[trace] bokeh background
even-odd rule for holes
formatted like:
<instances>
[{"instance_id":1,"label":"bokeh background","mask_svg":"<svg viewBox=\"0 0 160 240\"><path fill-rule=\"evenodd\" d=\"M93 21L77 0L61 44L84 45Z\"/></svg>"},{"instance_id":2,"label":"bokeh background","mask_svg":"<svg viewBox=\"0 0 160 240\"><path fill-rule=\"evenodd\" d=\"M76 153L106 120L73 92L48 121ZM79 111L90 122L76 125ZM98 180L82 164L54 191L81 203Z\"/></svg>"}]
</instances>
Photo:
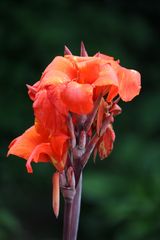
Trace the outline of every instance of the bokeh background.
<instances>
[{"instance_id":1,"label":"bokeh background","mask_svg":"<svg viewBox=\"0 0 160 240\"><path fill-rule=\"evenodd\" d=\"M57 240L62 238L62 224L63 202L61 201L60 217L56 220L53 214L51 204L51 179L53 171L52 166L48 164L42 164L34 165L34 175L27 174L25 167L25 161L12 156L6 159L7 146L12 139L19 135L26 129L33 124L33 115L31 102L27 95L26 83L32 84L39 79L43 70L56 55L63 55L63 47L65 43L75 54L79 54L80 41L83 40L90 55L100 51L121 60L121 65L139 70L142 75L142 92L133 102L125 104L120 102L124 113L117 117L114 126L116 133L116 140L113 152L109 158L104 161L97 160L95 165L91 159L84 172L83 194L79 234L78 239L107 240L160 240L160 130L159 126L160 118L160 33L158 20L160 16L160 4L156 1L137 0L133 1L99 0L78 1L72 0L29 0L25 1L7 0L0 0L0 153L0 240Z\"/></svg>"}]
</instances>

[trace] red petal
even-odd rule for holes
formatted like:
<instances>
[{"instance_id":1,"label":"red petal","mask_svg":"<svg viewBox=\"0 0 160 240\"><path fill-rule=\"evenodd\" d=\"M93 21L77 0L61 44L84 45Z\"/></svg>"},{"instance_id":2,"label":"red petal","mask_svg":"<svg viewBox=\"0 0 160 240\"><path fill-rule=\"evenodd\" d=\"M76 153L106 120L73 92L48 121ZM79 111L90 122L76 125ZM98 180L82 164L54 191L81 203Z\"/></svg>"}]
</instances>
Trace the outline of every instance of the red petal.
<instances>
[{"instance_id":1,"label":"red petal","mask_svg":"<svg viewBox=\"0 0 160 240\"><path fill-rule=\"evenodd\" d=\"M47 67L44 72L42 76L43 78L44 76L44 75L50 71L56 70L66 74L70 79L76 78L76 72L73 65L71 61L70 61L66 58L65 57L57 56Z\"/></svg>"},{"instance_id":2,"label":"red petal","mask_svg":"<svg viewBox=\"0 0 160 240\"><path fill-rule=\"evenodd\" d=\"M93 88L91 85L87 84L80 84L76 82L73 81L68 84L67 85L66 89L64 90L62 94L62 98L64 102L70 111L79 114L87 114L92 111L93 107L93 98L92 100L93 94Z\"/></svg>"},{"instance_id":3,"label":"red petal","mask_svg":"<svg viewBox=\"0 0 160 240\"><path fill-rule=\"evenodd\" d=\"M102 90L104 96L108 91L108 95L107 100L110 101L117 95L118 91L118 80L117 75L113 68L108 64L105 64L102 68L102 70L99 75L98 79L94 82L95 87L96 86L95 90L95 94L100 93Z\"/></svg>"},{"instance_id":4,"label":"red petal","mask_svg":"<svg viewBox=\"0 0 160 240\"><path fill-rule=\"evenodd\" d=\"M77 63L79 74L78 82L81 83L87 83L91 84L98 78L100 70L100 67L99 60L97 59L92 58L94 59L89 59L89 60Z\"/></svg>"},{"instance_id":5,"label":"red petal","mask_svg":"<svg viewBox=\"0 0 160 240\"><path fill-rule=\"evenodd\" d=\"M40 88L43 89L43 88L51 85L51 86L56 87L58 85L69 82L70 80L70 78L64 73L59 71L53 70L51 70L47 72L41 79L40 84Z\"/></svg>"},{"instance_id":6,"label":"red petal","mask_svg":"<svg viewBox=\"0 0 160 240\"><path fill-rule=\"evenodd\" d=\"M42 143L40 144L35 147L27 161L26 166L28 173L32 173L33 171L31 166L31 162L33 161L37 163L38 162L44 162L43 157L41 157L45 155L45 162L47 158L48 162L50 158L51 155L52 157L52 152L51 148L50 143Z\"/></svg>"},{"instance_id":7,"label":"red petal","mask_svg":"<svg viewBox=\"0 0 160 240\"><path fill-rule=\"evenodd\" d=\"M119 82L119 94L122 99L122 100L127 101L131 101L135 96L139 94L141 87L141 80L140 73L134 70L131 70L121 67L118 72Z\"/></svg>"},{"instance_id":8,"label":"red petal","mask_svg":"<svg viewBox=\"0 0 160 240\"><path fill-rule=\"evenodd\" d=\"M20 136L11 142L10 146L9 147L8 155L12 154L18 156L27 160L30 156L37 145L38 145L45 141L44 140L36 131L34 126L33 126L27 130ZM39 160L42 161L47 161L46 156L41 156L43 157Z\"/></svg>"},{"instance_id":9,"label":"red petal","mask_svg":"<svg viewBox=\"0 0 160 240\"><path fill-rule=\"evenodd\" d=\"M117 96L118 92L118 87L113 85L112 85L108 93L107 100L107 102L111 102L113 99L113 98Z\"/></svg>"},{"instance_id":10,"label":"red petal","mask_svg":"<svg viewBox=\"0 0 160 240\"><path fill-rule=\"evenodd\" d=\"M63 101L61 97L61 95L64 90L66 86L62 84L59 85L55 87L51 86L50 85L47 89L47 92L48 98L53 106L54 107L56 108L58 112L59 112L63 115L67 116L68 114L68 110L65 103Z\"/></svg>"},{"instance_id":11,"label":"red petal","mask_svg":"<svg viewBox=\"0 0 160 240\"><path fill-rule=\"evenodd\" d=\"M49 99L47 90L45 89L40 91L39 91L36 96L36 99L33 105L35 116L37 120L45 131L48 131L49 134L55 134L60 132L63 131L65 125L65 118L51 102Z\"/></svg>"},{"instance_id":12,"label":"red petal","mask_svg":"<svg viewBox=\"0 0 160 240\"><path fill-rule=\"evenodd\" d=\"M54 158L58 160L56 161L60 161L61 160L63 155L66 150L67 141L69 138L69 137L63 134L55 136L54 135L51 139L52 150Z\"/></svg>"}]
</instances>

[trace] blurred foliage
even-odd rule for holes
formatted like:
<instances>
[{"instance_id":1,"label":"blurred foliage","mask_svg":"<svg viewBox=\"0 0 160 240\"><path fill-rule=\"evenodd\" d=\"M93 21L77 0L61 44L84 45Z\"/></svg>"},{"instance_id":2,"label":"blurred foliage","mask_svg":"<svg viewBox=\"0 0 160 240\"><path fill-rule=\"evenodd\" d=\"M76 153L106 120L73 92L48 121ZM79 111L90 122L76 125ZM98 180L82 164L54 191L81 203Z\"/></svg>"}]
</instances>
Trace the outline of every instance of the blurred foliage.
<instances>
[{"instance_id":1,"label":"blurred foliage","mask_svg":"<svg viewBox=\"0 0 160 240\"><path fill-rule=\"evenodd\" d=\"M62 221L63 205L57 221L53 215L51 205L51 177L54 169L48 164L41 164L34 166L34 175L27 175L24 161L12 156L6 160L7 146L12 139L20 134L33 123L33 116L31 102L27 95L26 83L32 84L40 78L41 73L55 55L63 55L63 47L65 43L75 54L79 53L80 40L84 41L90 54L100 51L121 60L121 64L129 68L138 69L142 75L142 91L140 96L130 103L121 103L123 110L122 115L118 116L114 124L117 138L113 152L109 158L102 162L97 160L95 165L90 161L84 172L83 195L79 234L79 239L122 240L158 240L160 235L160 140L160 130L159 126L160 112L159 106L160 102L160 67L159 26L160 4L156 1L151 2L143 0L139 1L93 0L83 0L76 2L72 0L38 0L32 1L0 0L0 14L1 18L0 25L0 76L1 86L0 101L1 105L0 118L0 130L1 134L0 143L1 154L0 169L0 240L42 240L61 239L62 233Z\"/></svg>"}]
</instances>

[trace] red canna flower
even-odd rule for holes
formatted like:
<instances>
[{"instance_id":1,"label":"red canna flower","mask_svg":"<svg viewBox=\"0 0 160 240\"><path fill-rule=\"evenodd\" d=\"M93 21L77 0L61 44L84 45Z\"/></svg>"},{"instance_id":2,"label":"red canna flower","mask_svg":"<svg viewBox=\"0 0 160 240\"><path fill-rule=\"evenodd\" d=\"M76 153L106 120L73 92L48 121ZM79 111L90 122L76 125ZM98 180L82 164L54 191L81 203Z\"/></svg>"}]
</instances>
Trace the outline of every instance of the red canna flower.
<instances>
[{"instance_id":1,"label":"red canna flower","mask_svg":"<svg viewBox=\"0 0 160 240\"><path fill-rule=\"evenodd\" d=\"M113 149L113 144L115 140L115 134L113 127L114 117L122 112L118 104L118 100L131 101L140 91L141 85L139 72L121 67L119 60L115 61L113 57L98 53L91 57L88 55L83 44L81 46L81 56L74 56L66 47L64 57L60 56L55 57L51 63L45 69L39 81L32 86L27 85L29 97L33 102L33 107L35 119L34 125L27 130L20 136L13 140L9 146L8 155L12 154L18 156L27 160L26 167L29 173L33 173L31 162L48 162L54 165L56 171L53 176L53 210L57 218L59 211L59 199L60 187L64 198L73 200L81 173L91 154L94 150L94 160L98 152L100 159L107 158Z\"/></svg>"},{"instance_id":2,"label":"red canna flower","mask_svg":"<svg viewBox=\"0 0 160 240\"><path fill-rule=\"evenodd\" d=\"M99 95L103 96L99 108L97 118L97 133L99 134L100 129L104 116L103 116L109 103L119 94L122 100L129 101L133 99L140 92L140 75L137 71L124 68L119 65L119 61L115 61L112 57L99 53L95 54L92 58L88 56L84 47L82 50L85 56L73 56L70 52L63 57L59 56L54 59L47 67L43 73L40 80L32 86L27 85L30 98L33 102L33 106L35 118L35 125L14 141L10 146L9 154L15 154L28 160L27 165L28 171L31 172L30 163L32 160L36 162L41 161L46 161L50 159L54 159L54 164L57 169L62 169L62 161L64 164L66 160L67 144L69 137L68 128L66 122L69 111L78 114L89 114L93 110L94 102L98 97ZM117 111L117 110L112 108L109 113ZM22 142L27 141L27 144ZM55 146L59 147L56 150Z\"/></svg>"}]
</instances>

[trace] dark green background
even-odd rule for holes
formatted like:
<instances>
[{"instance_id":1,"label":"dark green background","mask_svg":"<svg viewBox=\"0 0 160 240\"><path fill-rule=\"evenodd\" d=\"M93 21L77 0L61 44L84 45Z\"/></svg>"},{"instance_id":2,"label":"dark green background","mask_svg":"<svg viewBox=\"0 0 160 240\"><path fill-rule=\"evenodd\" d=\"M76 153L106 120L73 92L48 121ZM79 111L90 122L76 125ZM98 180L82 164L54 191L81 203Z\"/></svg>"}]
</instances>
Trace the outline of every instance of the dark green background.
<instances>
[{"instance_id":1,"label":"dark green background","mask_svg":"<svg viewBox=\"0 0 160 240\"><path fill-rule=\"evenodd\" d=\"M31 102L27 95L26 83L33 84L39 79L43 70L56 55L63 55L63 47L65 43L75 54L79 54L79 46L82 39L85 43L86 47L91 55L98 51L111 55L120 60L123 66L139 70L142 75L142 92L132 103L120 103L124 113L117 117L114 126L116 133L116 141L113 152L109 158L104 161L97 161L95 165L91 159L84 172L83 195L79 234L79 239L106 240L160 240L160 131L159 127L160 115L160 43L158 22L160 15L160 6L157 1L124 1L108 0L104 1L96 0L84 1L68 0L38 0L18 1L0 0L0 122L0 240L43 240L62 239L62 226L63 202L58 220L54 217L51 206L51 178L53 171L52 166L48 164L40 164L34 165L34 175L27 174L24 161L12 156L6 158L7 146L12 139L19 135L33 123L33 115Z\"/></svg>"}]
</instances>

